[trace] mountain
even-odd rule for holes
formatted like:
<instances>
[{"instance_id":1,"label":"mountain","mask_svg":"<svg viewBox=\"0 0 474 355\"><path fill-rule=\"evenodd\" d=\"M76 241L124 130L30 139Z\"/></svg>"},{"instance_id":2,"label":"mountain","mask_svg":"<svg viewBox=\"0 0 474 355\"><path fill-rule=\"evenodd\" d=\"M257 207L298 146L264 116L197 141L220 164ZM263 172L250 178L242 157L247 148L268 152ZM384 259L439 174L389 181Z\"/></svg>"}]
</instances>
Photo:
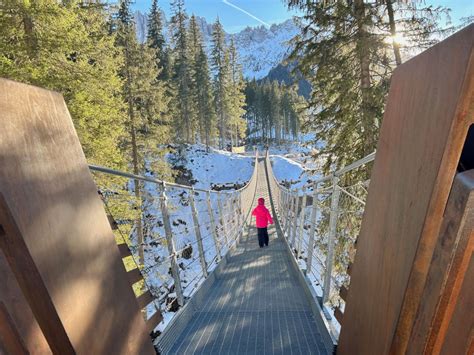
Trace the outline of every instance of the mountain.
<instances>
[{"instance_id":1,"label":"mountain","mask_svg":"<svg viewBox=\"0 0 474 355\"><path fill-rule=\"evenodd\" d=\"M289 53L290 47L288 42L300 31L292 19L291 19L279 24L274 24L269 29L263 26L255 27L248 27L242 31L234 35L234 40L236 44L245 77L249 79L255 78L261 79L268 75L271 69L276 67L285 60Z\"/></svg>"},{"instance_id":2,"label":"mountain","mask_svg":"<svg viewBox=\"0 0 474 355\"><path fill-rule=\"evenodd\" d=\"M255 27L248 27L238 33L232 35L226 34L227 42L233 36L243 69L244 75L247 79L261 79L267 76L271 70L284 61L289 53L289 46L287 42L300 31L292 18L282 23L272 25L269 29L263 26ZM137 11L135 14L135 20L138 40L143 43L146 39L147 25L147 15ZM211 47L212 27L203 17L197 17L198 23L203 34L204 42L209 51ZM164 35L167 40L170 41L169 31L166 27Z\"/></svg>"}]
</instances>

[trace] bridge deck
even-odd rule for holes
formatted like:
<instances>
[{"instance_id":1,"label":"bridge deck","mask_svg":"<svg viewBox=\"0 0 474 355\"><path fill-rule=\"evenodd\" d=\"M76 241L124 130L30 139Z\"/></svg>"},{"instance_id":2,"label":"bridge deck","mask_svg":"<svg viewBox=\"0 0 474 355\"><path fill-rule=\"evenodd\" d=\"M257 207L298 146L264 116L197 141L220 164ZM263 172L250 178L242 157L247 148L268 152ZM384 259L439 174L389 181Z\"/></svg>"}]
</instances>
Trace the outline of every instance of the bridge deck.
<instances>
[{"instance_id":1,"label":"bridge deck","mask_svg":"<svg viewBox=\"0 0 474 355\"><path fill-rule=\"evenodd\" d=\"M173 344L170 353L181 354L201 353L206 354L222 353L323 354L327 353L313 315L309 301L291 264L287 247L275 227L269 228L270 242L268 247L259 248L257 241L255 228L251 227L235 249L231 251L227 262L209 291L204 301L198 306L189 322ZM269 196L263 160L259 162L257 190L257 197L264 197L269 205Z\"/></svg>"}]
</instances>

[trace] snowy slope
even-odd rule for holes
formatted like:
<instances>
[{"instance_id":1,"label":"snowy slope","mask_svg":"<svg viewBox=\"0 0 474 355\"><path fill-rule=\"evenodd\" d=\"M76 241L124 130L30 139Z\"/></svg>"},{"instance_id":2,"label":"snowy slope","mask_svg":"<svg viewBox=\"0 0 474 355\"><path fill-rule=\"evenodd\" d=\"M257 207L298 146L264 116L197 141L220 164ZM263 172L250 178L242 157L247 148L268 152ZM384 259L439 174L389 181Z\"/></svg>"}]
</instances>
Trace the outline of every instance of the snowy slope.
<instances>
[{"instance_id":1,"label":"snowy slope","mask_svg":"<svg viewBox=\"0 0 474 355\"><path fill-rule=\"evenodd\" d=\"M254 160L252 157L235 154L225 151L210 148L210 152L206 152L205 146L197 144L188 146L183 153L179 157L175 154L169 155L168 160L174 165L183 167L190 172L189 182L196 188L207 189L233 189L242 187L250 180L253 170L252 164Z\"/></svg>"}]
</instances>

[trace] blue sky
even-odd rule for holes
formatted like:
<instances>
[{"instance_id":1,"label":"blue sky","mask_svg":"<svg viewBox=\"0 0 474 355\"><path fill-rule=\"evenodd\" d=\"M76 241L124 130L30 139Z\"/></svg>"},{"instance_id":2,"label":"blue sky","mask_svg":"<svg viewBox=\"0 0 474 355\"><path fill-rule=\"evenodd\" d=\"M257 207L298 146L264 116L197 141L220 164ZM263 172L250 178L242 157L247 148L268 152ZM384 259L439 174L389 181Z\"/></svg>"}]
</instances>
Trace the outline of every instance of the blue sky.
<instances>
[{"instance_id":1,"label":"blue sky","mask_svg":"<svg viewBox=\"0 0 474 355\"><path fill-rule=\"evenodd\" d=\"M226 31L230 33L234 33L239 31L248 26L257 26L262 24L262 22L269 24L282 22L296 14L294 11L290 12L282 0L185 0L186 9L189 14L193 13L199 16L205 17L209 22L213 22L218 15ZM424 4L441 5L452 9L451 16L453 22L458 23L460 18L474 15L474 0L425 0ZM134 8L146 13L150 9L151 0L135 0ZM170 0L158 0L168 17L170 12ZM248 14L244 13L245 10Z\"/></svg>"}]
</instances>

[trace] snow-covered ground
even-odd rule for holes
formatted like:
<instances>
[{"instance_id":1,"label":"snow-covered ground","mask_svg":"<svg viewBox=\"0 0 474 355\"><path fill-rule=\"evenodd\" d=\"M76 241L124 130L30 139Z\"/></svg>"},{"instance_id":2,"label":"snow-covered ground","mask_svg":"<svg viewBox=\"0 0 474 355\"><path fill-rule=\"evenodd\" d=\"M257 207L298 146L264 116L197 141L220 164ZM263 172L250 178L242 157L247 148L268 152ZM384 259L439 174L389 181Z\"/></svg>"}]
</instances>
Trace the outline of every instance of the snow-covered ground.
<instances>
[{"instance_id":1,"label":"snow-covered ground","mask_svg":"<svg viewBox=\"0 0 474 355\"><path fill-rule=\"evenodd\" d=\"M226 189L231 189L245 185L250 180L253 170L253 165L254 159L250 156L246 156L212 148L207 152L205 146L197 144L187 146L179 158L176 154L169 155L169 159L172 164L175 163L182 166L191 173L192 177L190 182L195 188L210 189L222 186Z\"/></svg>"}]
</instances>

